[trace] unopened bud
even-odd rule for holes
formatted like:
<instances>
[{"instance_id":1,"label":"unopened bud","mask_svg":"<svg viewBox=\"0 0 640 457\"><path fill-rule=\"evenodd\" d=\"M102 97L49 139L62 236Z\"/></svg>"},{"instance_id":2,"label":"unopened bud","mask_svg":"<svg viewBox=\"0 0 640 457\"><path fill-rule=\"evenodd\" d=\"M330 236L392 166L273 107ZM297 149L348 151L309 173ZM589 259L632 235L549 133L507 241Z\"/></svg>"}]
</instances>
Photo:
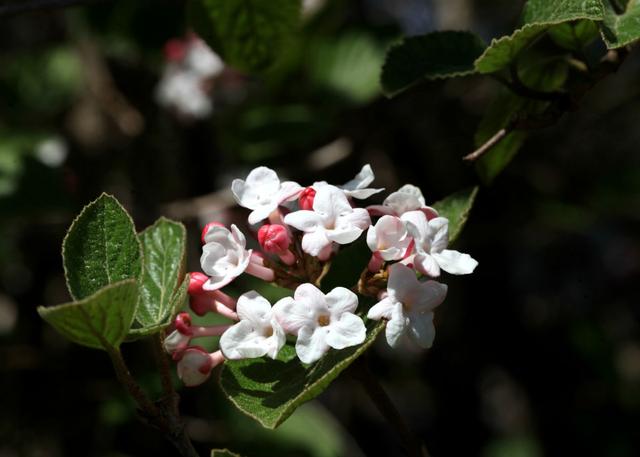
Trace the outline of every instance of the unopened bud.
<instances>
[{"instance_id":1,"label":"unopened bud","mask_svg":"<svg viewBox=\"0 0 640 457\"><path fill-rule=\"evenodd\" d=\"M164 53L165 57L168 61L177 62L181 61L184 57L186 52L186 48L185 44L182 40L176 39L172 39L165 43L164 49Z\"/></svg>"},{"instance_id":2,"label":"unopened bud","mask_svg":"<svg viewBox=\"0 0 640 457\"><path fill-rule=\"evenodd\" d=\"M201 241L203 245L206 244L206 236L209 231L212 227L225 227L225 225L221 223L216 221L212 221L212 222L207 223L204 227L201 234Z\"/></svg>"},{"instance_id":3,"label":"unopened bud","mask_svg":"<svg viewBox=\"0 0 640 457\"><path fill-rule=\"evenodd\" d=\"M177 366L178 376L183 381L186 386L195 386L201 384L207 380L213 368L225 360L220 351L210 354L200 347L194 346L184 350L180 356Z\"/></svg>"},{"instance_id":4,"label":"unopened bud","mask_svg":"<svg viewBox=\"0 0 640 457\"><path fill-rule=\"evenodd\" d=\"M299 200L299 205L302 210L313 210L313 205L316 192L312 187L307 187L300 193Z\"/></svg>"},{"instance_id":5,"label":"unopened bud","mask_svg":"<svg viewBox=\"0 0 640 457\"><path fill-rule=\"evenodd\" d=\"M190 335L186 335L177 330L172 331L165 339L163 343L164 348L167 353L171 354L175 357L179 358L179 354L188 347L191 339Z\"/></svg>"},{"instance_id":6,"label":"unopened bud","mask_svg":"<svg viewBox=\"0 0 640 457\"><path fill-rule=\"evenodd\" d=\"M181 312L176 316L174 324L177 331L184 335L190 336L194 333L191 328L191 316L185 312Z\"/></svg>"},{"instance_id":7,"label":"unopened bud","mask_svg":"<svg viewBox=\"0 0 640 457\"><path fill-rule=\"evenodd\" d=\"M292 242L287 229L282 225L277 224L267 225L269 224L261 226L258 232L258 241L265 252L270 253L277 254L287 250Z\"/></svg>"},{"instance_id":8,"label":"unopened bud","mask_svg":"<svg viewBox=\"0 0 640 457\"><path fill-rule=\"evenodd\" d=\"M202 287L205 282L209 279L206 275L200 272L189 272L189 279L188 294L191 296L195 296L199 295L203 293Z\"/></svg>"}]
</instances>

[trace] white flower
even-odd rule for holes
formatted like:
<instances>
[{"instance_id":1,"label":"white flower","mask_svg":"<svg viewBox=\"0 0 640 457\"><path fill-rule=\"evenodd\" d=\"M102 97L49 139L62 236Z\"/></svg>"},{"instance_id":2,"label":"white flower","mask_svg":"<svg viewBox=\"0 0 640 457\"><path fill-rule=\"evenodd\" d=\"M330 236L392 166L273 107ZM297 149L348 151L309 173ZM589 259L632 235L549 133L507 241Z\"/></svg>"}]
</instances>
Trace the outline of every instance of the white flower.
<instances>
[{"instance_id":1,"label":"white flower","mask_svg":"<svg viewBox=\"0 0 640 457\"><path fill-rule=\"evenodd\" d=\"M232 183L232 192L236 200L240 206L253 210L250 214L248 220L250 224L255 224L266 218L274 211L285 201L295 199L302 190L302 187L295 182L287 181L281 183L275 171L262 166L256 168L251 171L245 180L239 179L234 179Z\"/></svg>"},{"instance_id":2,"label":"white flower","mask_svg":"<svg viewBox=\"0 0 640 457\"><path fill-rule=\"evenodd\" d=\"M373 320L379 320L383 318L388 320L385 331L386 340L390 346L394 347L408 328L410 336L424 349L432 346L435 335L435 329L433 325L433 310L446 298L447 286L432 280L424 282L419 282L413 270L400 263L396 263L389 268L389 275L387 296L369 310L367 317Z\"/></svg>"},{"instance_id":3,"label":"white flower","mask_svg":"<svg viewBox=\"0 0 640 457\"><path fill-rule=\"evenodd\" d=\"M270 303L263 297L255 291L251 291L239 296L237 303L237 311L240 321L227 330L220 339L220 347L226 358L234 360L239 359L261 357L265 355L275 359L279 351L285 343L286 337L283 329L273 315Z\"/></svg>"},{"instance_id":4,"label":"white flower","mask_svg":"<svg viewBox=\"0 0 640 457\"><path fill-rule=\"evenodd\" d=\"M212 369L219 364L224 362L224 357L220 350L210 354L201 348L193 346L188 348L181 353L180 359L177 364L177 368L178 376L186 386L195 386L201 384L207 380L210 375Z\"/></svg>"},{"instance_id":5,"label":"white flower","mask_svg":"<svg viewBox=\"0 0 640 457\"><path fill-rule=\"evenodd\" d=\"M187 47L183 62L184 66L202 78L212 78L220 74L224 68L224 63L216 53L212 51L206 43L200 39L197 38L190 41Z\"/></svg>"},{"instance_id":6,"label":"white flower","mask_svg":"<svg viewBox=\"0 0 640 457\"><path fill-rule=\"evenodd\" d=\"M401 188L387 196L382 205L372 205L367 208L373 215L389 215L400 216L406 212L418 210L424 212L428 218L438 217L437 210L427 206L421 190L417 187L410 184L405 184Z\"/></svg>"},{"instance_id":7,"label":"white flower","mask_svg":"<svg viewBox=\"0 0 640 457\"><path fill-rule=\"evenodd\" d=\"M471 273L479 263L470 256L453 250L446 249L448 242L448 219L439 216L429 221L422 211L409 211L400 218L407 223L407 227L415 242L415 253L408 262L412 262L417 270L423 274L433 277L439 276L441 269L449 273L458 275Z\"/></svg>"},{"instance_id":8,"label":"white flower","mask_svg":"<svg viewBox=\"0 0 640 457\"><path fill-rule=\"evenodd\" d=\"M366 164L362 168L360 172L351 180L341 186L337 186L337 188L341 189L347 197L359 199L365 199L377 193L382 192L385 188L366 188L375 178L375 176L370 165ZM317 191L323 187L329 185L326 181L318 181L313 184L312 188Z\"/></svg>"},{"instance_id":9,"label":"white flower","mask_svg":"<svg viewBox=\"0 0 640 457\"><path fill-rule=\"evenodd\" d=\"M317 256L324 250L331 246L332 241L341 244L347 244L356 240L366 228L370 226L371 222L368 212L362 208L352 208L343 192L334 186L328 184L320 187L315 196L313 204L313 211L301 210L286 215L284 219L285 223L305 232L302 241L302 249L307 253L313 256Z\"/></svg>"},{"instance_id":10,"label":"white flower","mask_svg":"<svg viewBox=\"0 0 640 457\"><path fill-rule=\"evenodd\" d=\"M286 332L297 335L296 352L301 361L305 363L311 363L320 359L330 348L341 349L361 344L367 335L364 323L360 317L354 314L358 304L357 295L344 287L337 287L326 295L310 283L300 285L295 291L293 298L289 297L282 299L274 305L274 314Z\"/></svg>"},{"instance_id":11,"label":"white flower","mask_svg":"<svg viewBox=\"0 0 640 457\"><path fill-rule=\"evenodd\" d=\"M394 216L386 215L379 219L375 225L371 225L368 229L367 236L367 243L372 252L379 254L382 259L386 261L399 260L403 258L412 240L406 228L405 223L399 218Z\"/></svg>"},{"instance_id":12,"label":"white flower","mask_svg":"<svg viewBox=\"0 0 640 457\"><path fill-rule=\"evenodd\" d=\"M205 236L205 243L201 259L201 265L202 269L210 278L202 287L203 290L216 290L221 288L229 283L238 276L244 272L249 264L252 251L245 249L246 244L246 240L243 234L236 226L232 224L230 232L226 227L212 226Z\"/></svg>"},{"instance_id":13,"label":"white flower","mask_svg":"<svg viewBox=\"0 0 640 457\"><path fill-rule=\"evenodd\" d=\"M169 64L166 69L160 81L156 90L156 99L160 105L169 108L174 109L183 115L198 119L206 118L213 111L213 104L209 95L203 88L201 76L194 72L187 70L176 64Z\"/></svg>"}]
</instances>

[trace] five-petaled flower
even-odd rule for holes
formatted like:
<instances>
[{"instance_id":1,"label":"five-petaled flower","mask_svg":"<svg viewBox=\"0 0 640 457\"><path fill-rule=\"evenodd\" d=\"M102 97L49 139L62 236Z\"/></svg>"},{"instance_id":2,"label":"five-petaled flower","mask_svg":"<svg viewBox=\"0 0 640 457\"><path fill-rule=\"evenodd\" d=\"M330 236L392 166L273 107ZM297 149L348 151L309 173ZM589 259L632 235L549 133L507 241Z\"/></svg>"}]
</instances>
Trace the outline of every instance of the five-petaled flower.
<instances>
[{"instance_id":1,"label":"five-petaled flower","mask_svg":"<svg viewBox=\"0 0 640 457\"><path fill-rule=\"evenodd\" d=\"M401 336L408 330L411 337L423 348L430 348L435 337L435 329L433 323L433 310L444 300L448 287L431 279L421 283L417 278L413 270L400 263L396 263L389 268L389 276L386 296L368 311L367 318L374 320L387 319L385 334L387 342L392 347L396 346Z\"/></svg>"},{"instance_id":2,"label":"five-petaled flower","mask_svg":"<svg viewBox=\"0 0 640 457\"><path fill-rule=\"evenodd\" d=\"M201 259L201 266L203 271L211 278L201 286L203 290L216 290L228 284L247 269L251 258L252 250L246 250L246 241L245 237L242 233L233 223L230 231L225 227L215 226L211 226L204 238L205 243Z\"/></svg>"},{"instance_id":3,"label":"five-petaled flower","mask_svg":"<svg viewBox=\"0 0 640 457\"><path fill-rule=\"evenodd\" d=\"M423 194L419 188L410 184L406 184L385 198L382 205L372 205L367 208L372 215L387 215L400 216L409 211L420 211L424 212L428 220L438 216L438 212L433 208L427 206Z\"/></svg>"},{"instance_id":4,"label":"five-petaled flower","mask_svg":"<svg viewBox=\"0 0 640 457\"><path fill-rule=\"evenodd\" d=\"M296 352L301 361L305 363L311 363L320 359L330 348L341 349L360 344L365 340L366 332L365 325L361 318L354 313L358 305L357 295L344 287L335 288L325 295L316 287L308 282L297 287L293 298L289 297L282 299L274 305L274 311L276 318L286 332L297 336Z\"/></svg>"}]
</instances>

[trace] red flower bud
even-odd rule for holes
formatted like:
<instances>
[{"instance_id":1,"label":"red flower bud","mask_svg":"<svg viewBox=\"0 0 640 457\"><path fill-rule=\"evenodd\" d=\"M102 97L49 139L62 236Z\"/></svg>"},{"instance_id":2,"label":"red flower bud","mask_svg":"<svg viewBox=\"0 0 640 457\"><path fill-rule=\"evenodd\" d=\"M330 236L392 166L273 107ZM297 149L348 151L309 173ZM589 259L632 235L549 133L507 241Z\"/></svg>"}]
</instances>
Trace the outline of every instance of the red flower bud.
<instances>
[{"instance_id":1,"label":"red flower bud","mask_svg":"<svg viewBox=\"0 0 640 457\"><path fill-rule=\"evenodd\" d=\"M291 239L287 230L283 225L275 224L270 225L268 224L259 228L258 235L258 241L265 252L277 254L287 250L291 243Z\"/></svg>"},{"instance_id":2,"label":"red flower bud","mask_svg":"<svg viewBox=\"0 0 640 457\"><path fill-rule=\"evenodd\" d=\"M201 235L201 241L203 245L206 244L205 239L206 235L211 228L214 227L225 227L225 225L221 223L216 221L212 221L212 222L207 223L203 229Z\"/></svg>"},{"instance_id":3,"label":"red flower bud","mask_svg":"<svg viewBox=\"0 0 640 457\"><path fill-rule=\"evenodd\" d=\"M176 330L182 334L188 336L192 336L193 332L191 328L191 316L185 312L181 312L176 316L175 320L175 324Z\"/></svg>"},{"instance_id":4,"label":"red flower bud","mask_svg":"<svg viewBox=\"0 0 640 457\"><path fill-rule=\"evenodd\" d=\"M306 210L313 210L313 204L316 192L312 187L307 187L300 193L299 200L299 205L301 209Z\"/></svg>"},{"instance_id":5,"label":"red flower bud","mask_svg":"<svg viewBox=\"0 0 640 457\"><path fill-rule=\"evenodd\" d=\"M186 48L185 44L182 40L178 39L172 39L167 41L164 47L164 54L166 59L170 61L176 62L181 61L184 57L186 52Z\"/></svg>"},{"instance_id":6,"label":"red flower bud","mask_svg":"<svg viewBox=\"0 0 640 457\"><path fill-rule=\"evenodd\" d=\"M205 282L209 279L206 275L200 272L189 272L189 279L188 294L192 296L199 295L203 293L202 287Z\"/></svg>"}]
</instances>

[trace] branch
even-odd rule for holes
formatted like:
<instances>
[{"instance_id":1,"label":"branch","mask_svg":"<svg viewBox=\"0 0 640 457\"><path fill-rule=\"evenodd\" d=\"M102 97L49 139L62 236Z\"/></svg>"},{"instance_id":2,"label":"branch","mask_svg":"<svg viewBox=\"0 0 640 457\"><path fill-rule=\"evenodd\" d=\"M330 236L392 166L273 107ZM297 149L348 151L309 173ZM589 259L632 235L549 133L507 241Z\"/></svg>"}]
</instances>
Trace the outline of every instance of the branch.
<instances>
[{"instance_id":1,"label":"branch","mask_svg":"<svg viewBox=\"0 0 640 457\"><path fill-rule=\"evenodd\" d=\"M6 16L15 15L27 12L41 10L62 8L80 5L90 3L96 3L105 0L19 0L21 1L3 2L0 5L0 16Z\"/></svg>"},{"instance_id":2,"label":"branch","mask_svg":"<svg viewBox=\"0 0 640 457\"><path fill-rule=\"evenodd\" d=\"M494 135L490 138L481 146L477 149L471 153L463 157L463 160L468 161L475 161L503 139L507 135L511 132L512 128L502 128Z\"/></svg>"}]
</instances>

